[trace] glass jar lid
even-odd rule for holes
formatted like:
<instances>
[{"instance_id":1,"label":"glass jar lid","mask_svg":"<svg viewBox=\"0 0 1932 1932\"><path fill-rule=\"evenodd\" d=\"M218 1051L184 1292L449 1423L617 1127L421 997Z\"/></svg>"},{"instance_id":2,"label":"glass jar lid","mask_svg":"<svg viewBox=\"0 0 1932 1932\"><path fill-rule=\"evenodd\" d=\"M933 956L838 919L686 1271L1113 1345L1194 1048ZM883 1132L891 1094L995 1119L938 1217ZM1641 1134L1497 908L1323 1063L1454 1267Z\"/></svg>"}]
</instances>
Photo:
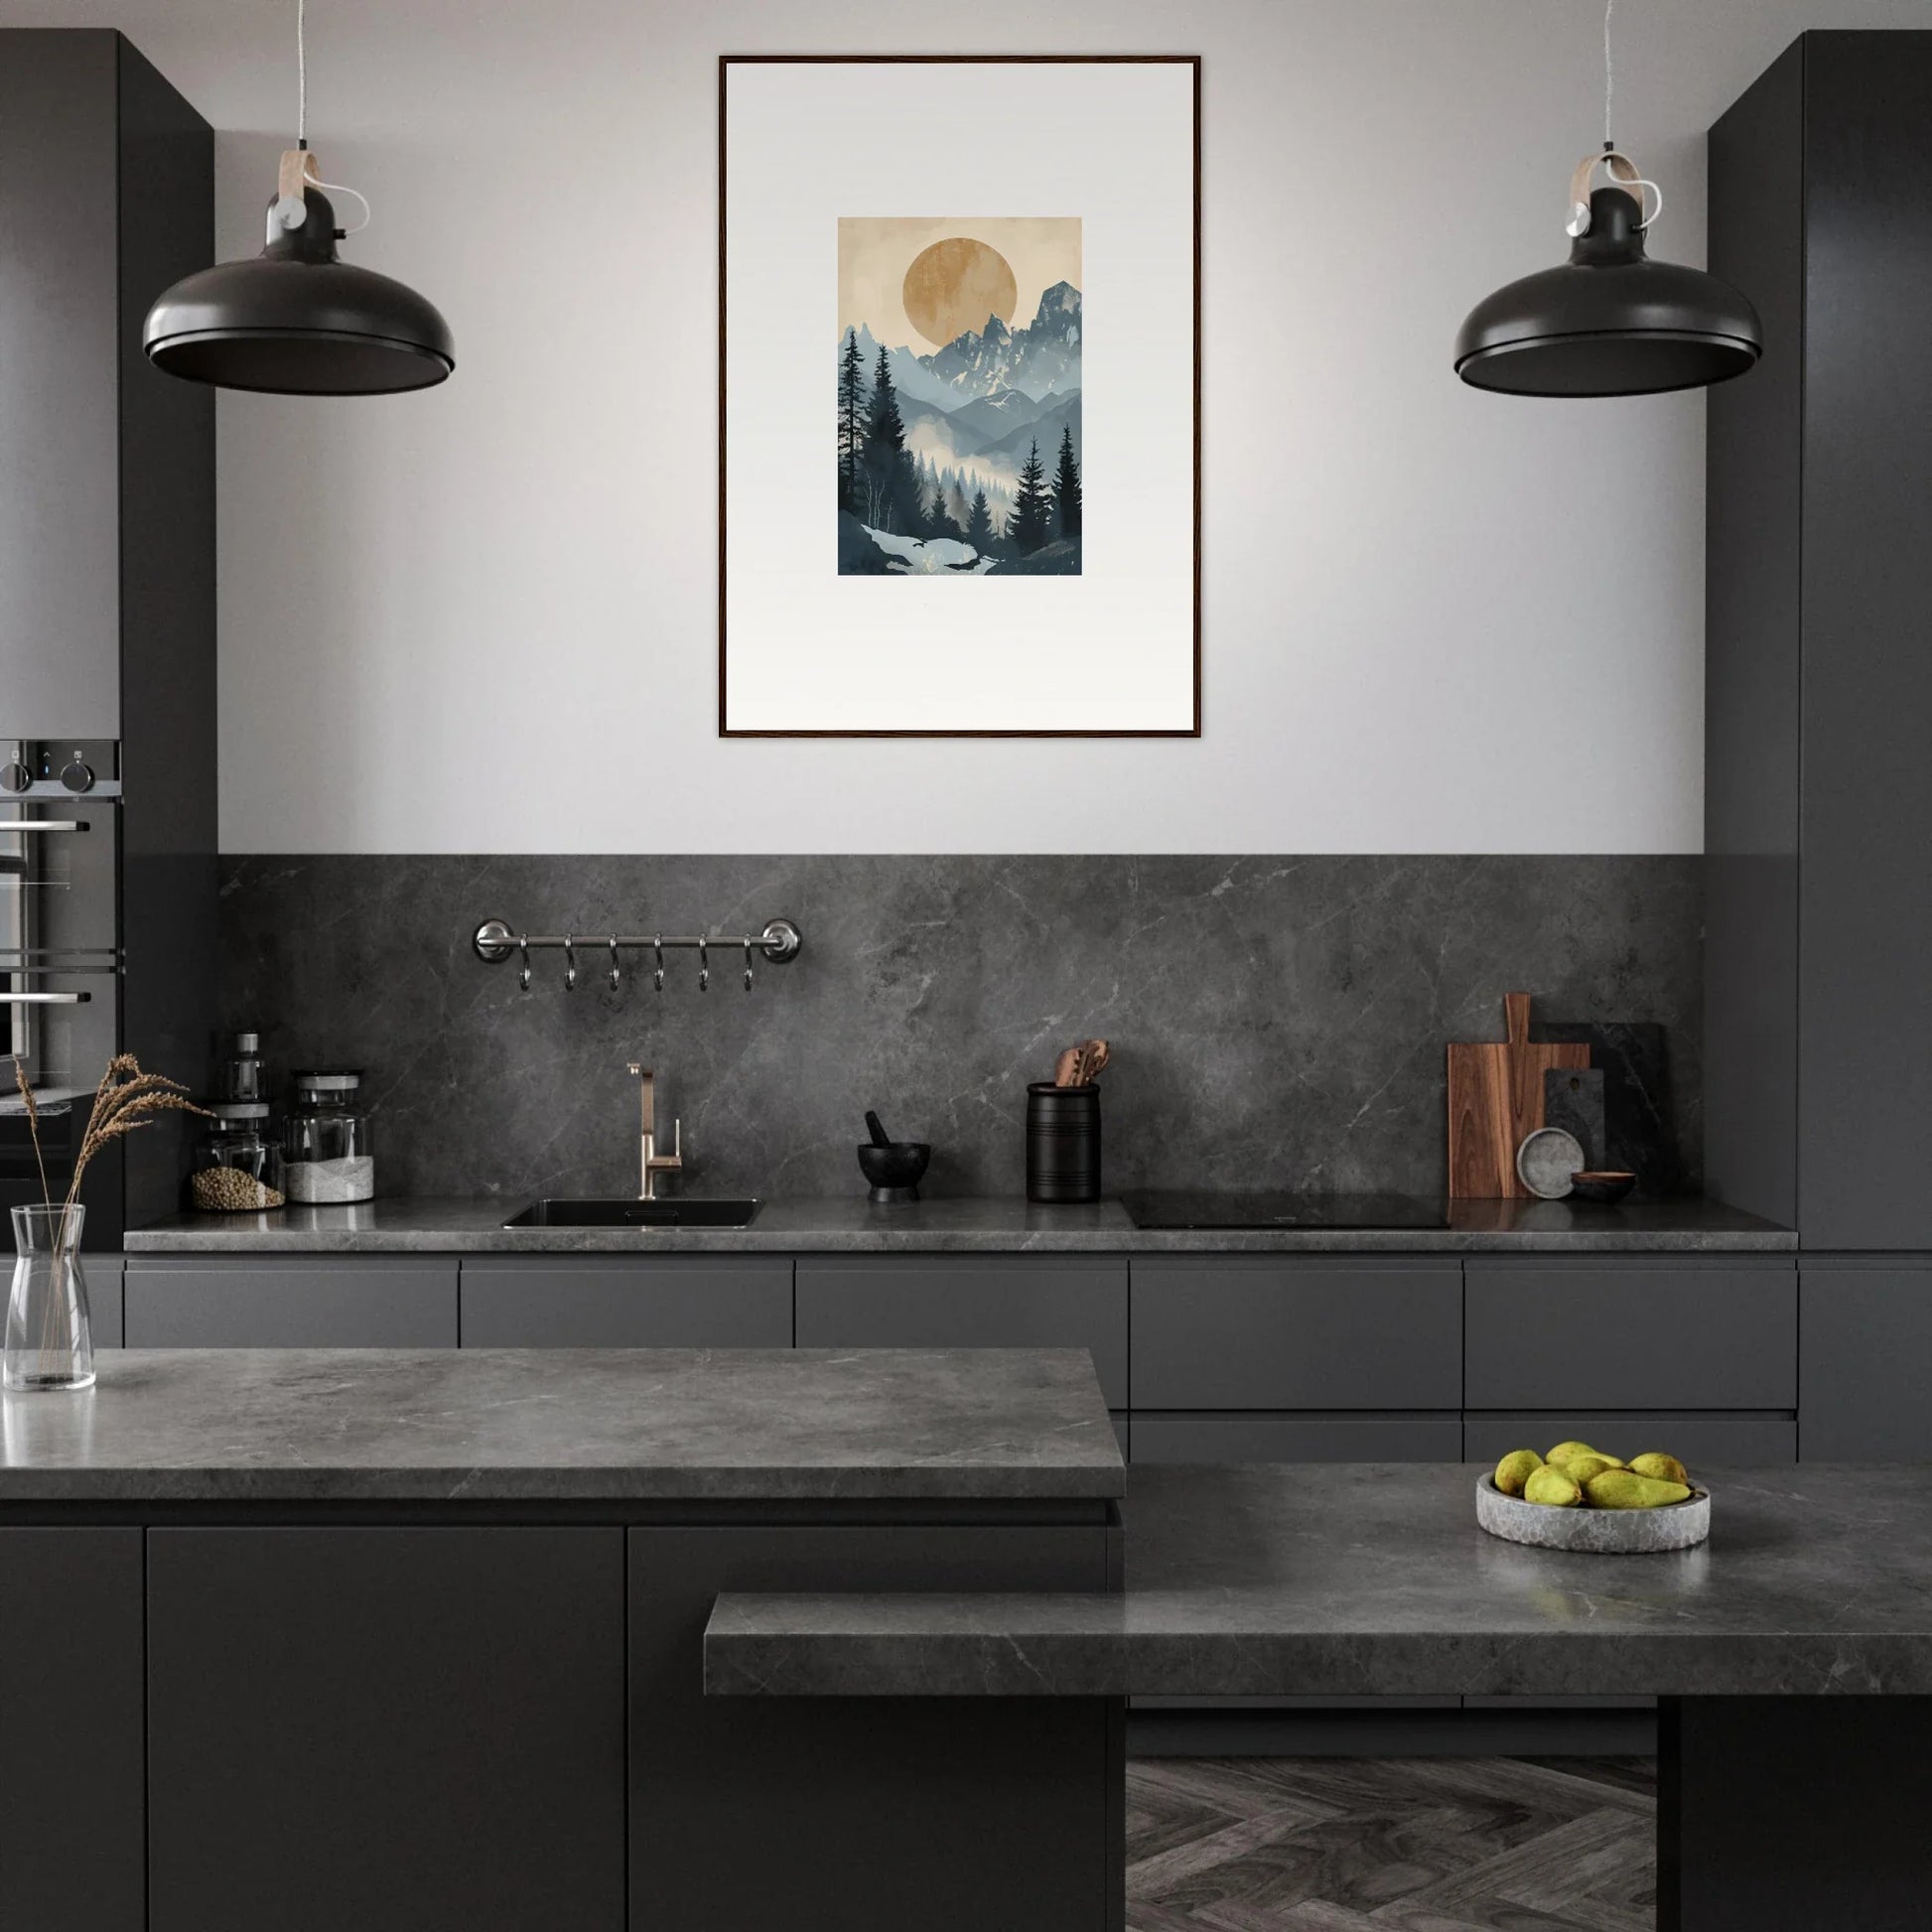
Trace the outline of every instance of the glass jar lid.
<instances>
[{"instance_id":1,"label":"glass jar lid","mask_svg":"<svg viewBox=\"0 0 1932 1932\"><path fill-rule=\"evenodd\" d=\"M271 1111L270 1106L265 1102L214 1101L207 1110L213 1115L217 1127L224 1125L246 1125L268 1120Z\"/></svg>"},{"instance_id":2,"label":"glass jar lid","mask_svg":"<svg viewBox=\"0 0 1932 1932\"><path fill-rule=\"evenodd\" d=\"M359 1089L362 1077L361 1069L295 1069L291 1075L292 1081L299 1089L321 1093L350 1094Z\"/></svg>"}]
</instances>

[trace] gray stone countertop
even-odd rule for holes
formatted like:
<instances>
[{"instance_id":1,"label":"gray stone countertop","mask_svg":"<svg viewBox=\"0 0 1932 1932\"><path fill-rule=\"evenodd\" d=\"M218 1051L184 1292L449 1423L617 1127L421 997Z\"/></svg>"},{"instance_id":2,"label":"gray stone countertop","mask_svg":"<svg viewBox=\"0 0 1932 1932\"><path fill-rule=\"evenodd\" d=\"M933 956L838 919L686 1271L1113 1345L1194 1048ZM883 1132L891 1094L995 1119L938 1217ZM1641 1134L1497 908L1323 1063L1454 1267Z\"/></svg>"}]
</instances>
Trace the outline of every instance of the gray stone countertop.
<instances>
[{"instance_id":1,"label":"gray stone countertop","mask_svg":"<svg viewBox=\"0 0 1932 1932\"><path fill-rule=\"evenodd\" d=\"M1700 1199L1603 1207L1541 1201L1444 1202L1445 1227L1394 1230L1299 1229L1155 1231L1136 1229L1118 1200L1083 1206L1040 1207L1016 1198L940 1198L884 1208L857 1197L771 1200L743 1229L504 1228L501 1223L527 1203L517 1198L378 1200L355 1207L291 1207L261 1214L183 1214L126 1234L125 1250L138 1255L476 1253L1685 1253L1789 1252L1797 1246L1796 1234L1733 1208Z\"/></svg>"},{"instance_id":2,"label":"gray stone countertop","mask_svg":"<svg viewBox=\"0 0 1932 1932\"><path fill-rule=\"evenodd\" d=\"M1696 1471L1714 1498L1711 1541L1688 1552L1626 1557L1557 1553L1496 1540L1475 1526L1475 1465L1361 1464L1131 1469L1124 1595L720 1596L705 1639L707 1694L1150 1695L1661 1695L1932 1693L1932 1497L1922 1469L1893 1466Z\"/></svg>"},{"instance_id":3,"label":"gray stone countertop","mask_svg":"<svg viewBox=\"0 0 1932 1932\"><path fill-rule=\"evenodd\" d=\"M288 1350L103 1351L94 1390L7 1396L0 1404L0 1510L13 1503L760 1501L810 1499L1110 1500L1125 1492L1125 1470L1091 1361L1082 1350Z\"/></svg>"}]
</instances>

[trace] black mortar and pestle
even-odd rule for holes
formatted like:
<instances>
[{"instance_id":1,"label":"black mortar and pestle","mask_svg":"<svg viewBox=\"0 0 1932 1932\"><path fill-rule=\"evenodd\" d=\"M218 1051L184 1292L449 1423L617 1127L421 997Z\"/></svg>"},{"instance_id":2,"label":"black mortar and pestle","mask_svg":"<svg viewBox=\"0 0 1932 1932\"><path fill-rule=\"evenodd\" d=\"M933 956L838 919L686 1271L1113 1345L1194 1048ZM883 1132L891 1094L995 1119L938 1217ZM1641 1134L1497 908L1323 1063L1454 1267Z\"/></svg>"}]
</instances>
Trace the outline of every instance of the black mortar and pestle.
<instances>
[{"instance_id":1,"label":"black mortar and pestle","mask_svg":"<svg viewBox=\"0 0 1932 1932\"><path fill-rule=\"evenodd\" d=\"M919 1197L917 1184L930 1162L930 1144L896 1142L887 1134L876 1111L868 1110L865 1119L872 1140L857 1147L859 1164L870 1185L870 1200L877 1204L896 1204L916 1201Z\"/></svg>"}]
</instances>

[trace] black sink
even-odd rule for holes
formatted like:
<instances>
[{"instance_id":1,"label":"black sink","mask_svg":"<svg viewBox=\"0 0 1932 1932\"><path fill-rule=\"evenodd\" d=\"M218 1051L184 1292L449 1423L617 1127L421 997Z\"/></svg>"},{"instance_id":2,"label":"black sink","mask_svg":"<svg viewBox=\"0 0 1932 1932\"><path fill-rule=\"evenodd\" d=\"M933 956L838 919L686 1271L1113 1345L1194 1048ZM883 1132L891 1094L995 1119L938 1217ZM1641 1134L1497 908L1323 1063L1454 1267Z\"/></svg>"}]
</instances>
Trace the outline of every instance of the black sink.
<instances>
[{"instance_id":1,"label":"black sink","mask_svg":"<svg viewBox=\"0 0 1932 1932\"><path fill-rule=\"evenodd\" d=\"M739 1228L749 1225L762 1204L758 1199L727 1199L547 1198L536 1201L502 1224L507 1228L554 1227L658 1227Z\"/></svg>"}]
</instances>

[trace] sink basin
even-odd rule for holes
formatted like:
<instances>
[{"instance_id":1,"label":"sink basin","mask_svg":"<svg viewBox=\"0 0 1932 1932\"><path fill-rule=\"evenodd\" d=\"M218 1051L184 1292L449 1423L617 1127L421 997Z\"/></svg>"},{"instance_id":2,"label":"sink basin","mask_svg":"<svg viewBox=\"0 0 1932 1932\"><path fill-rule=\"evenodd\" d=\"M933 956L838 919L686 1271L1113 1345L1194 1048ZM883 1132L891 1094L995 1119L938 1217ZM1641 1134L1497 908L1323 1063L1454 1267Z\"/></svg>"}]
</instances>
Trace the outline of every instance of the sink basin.
<instances>
[{"instance_id":1,"label":"sink basin","mask_svg":"<svg viewBox=\"0 0 1932 1932\"><path fill-rule=\"evenodd\" d=\"M762 1204L758 1199L729 1199L546 1198L535 1201L502 1224L507 1228L554 1227L658 1227L739 1228L749 1225Z\"/></svg>"}]
</instances>

